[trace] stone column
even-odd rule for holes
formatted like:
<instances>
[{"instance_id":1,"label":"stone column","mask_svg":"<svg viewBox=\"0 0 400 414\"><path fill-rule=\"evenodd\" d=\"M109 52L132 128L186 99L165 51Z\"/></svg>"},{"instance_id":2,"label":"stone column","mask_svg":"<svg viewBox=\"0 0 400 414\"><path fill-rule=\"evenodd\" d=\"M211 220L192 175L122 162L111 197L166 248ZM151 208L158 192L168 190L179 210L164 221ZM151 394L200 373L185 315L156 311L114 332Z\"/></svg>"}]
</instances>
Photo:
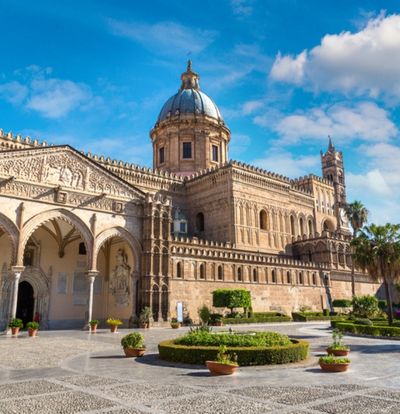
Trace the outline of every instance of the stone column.
<instances>
[{"instance_id":1,"label":"stone column","mask_svg":"<svg viewBox=\"0 0 400 414\"><path fill-rule=\"evenodd\" d=\"M14 275L13 288L13 293L11 311L11 319L12 319L16 318L17 308L18 297L19 283L20 278L22 273L24 269L24 266L13 266L12 269L11 269Z\"/></svg>"},{"instance_id":2,"label":"stone column","mask_svg":"<svg viewBox=\"0 0 400 414\"><path fill-rule=\"evenodd\" d=\"M94 283L95 279L99 272L97 271L88 271L87 274L89 285L89 291L88 310L88 314L87 327L89 327L89 323L92 319L93 311L93 303Z\"/></svg>"}]
</instances>

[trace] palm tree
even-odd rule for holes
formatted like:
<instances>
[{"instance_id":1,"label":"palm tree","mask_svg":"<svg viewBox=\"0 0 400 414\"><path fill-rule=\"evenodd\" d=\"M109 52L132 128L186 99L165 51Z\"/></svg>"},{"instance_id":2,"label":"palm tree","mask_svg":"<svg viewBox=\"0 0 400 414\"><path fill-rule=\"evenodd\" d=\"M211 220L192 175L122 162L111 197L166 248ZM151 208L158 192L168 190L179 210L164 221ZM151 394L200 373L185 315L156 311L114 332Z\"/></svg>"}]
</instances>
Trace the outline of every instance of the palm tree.
<instances>
[{"instance_id":1,"label":"palm tree","mask_svg":"<svg viewBox=\"0 0 400 414\"><path fill-rule=\"evenodd\" d=\"M367 221L368 217L368 211L363 204L359 201L355 201L352 203L346 204L344 207L345 213L352 227L353 231L353 239L357 236L358 231L362 228ZM352 297L356 296L355 295L355 272L354 259L352 260L351 275L351 279Z\"/></svg>"},{"instance_id":2,"label":"palm tree","mask_svg":"<svg viewBox=\"0 0 400 414\"><path fill-rule=\"evenodd\" d=\"M393 313L392 302L389 284L399 278L400 274L400 225L395 225L387 223L386 225L380 226L373 224L365 227L355 239L351 243L354 248L354 262L364 270L366 270L375 279L379 279L383 280L388 308L389 325L393 323Z\"/></svg>"}]
</instances>

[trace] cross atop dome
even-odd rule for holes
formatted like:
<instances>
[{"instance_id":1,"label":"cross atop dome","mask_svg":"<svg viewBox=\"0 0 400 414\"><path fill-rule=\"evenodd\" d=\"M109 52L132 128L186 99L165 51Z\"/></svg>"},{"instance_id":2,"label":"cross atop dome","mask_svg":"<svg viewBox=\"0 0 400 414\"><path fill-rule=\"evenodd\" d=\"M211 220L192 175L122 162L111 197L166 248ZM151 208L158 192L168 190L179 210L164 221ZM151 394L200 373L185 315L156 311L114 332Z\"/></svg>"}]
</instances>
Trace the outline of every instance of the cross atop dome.
<instances>
[{"instance_id":1,"label":"cross atop dome","mask_svg":"<svg viewBox=\"0 0 400 414\"><path fill-rule=\"evenodd\" d=\"M192 61L189 59L187 63L187 68L186 72L182 73L181 78L182 82L180 90L189 89L196 89L196 90L200 89L199 86L199 75L192 70Z\"/></svg>"}]
</instances>

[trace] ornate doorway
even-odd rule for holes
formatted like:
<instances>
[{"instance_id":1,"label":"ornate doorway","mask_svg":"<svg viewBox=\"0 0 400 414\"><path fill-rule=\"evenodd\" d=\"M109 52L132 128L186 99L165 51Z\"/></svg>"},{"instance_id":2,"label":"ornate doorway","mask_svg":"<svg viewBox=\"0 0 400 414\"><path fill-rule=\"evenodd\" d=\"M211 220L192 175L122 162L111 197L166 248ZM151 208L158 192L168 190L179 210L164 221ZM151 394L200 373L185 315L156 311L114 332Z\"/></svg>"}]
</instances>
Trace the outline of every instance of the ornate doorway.
<instances>
[{"instance_id":1,"label":"ornate doorway","mask_svg":"<svg viewBox=\"0 0 400 414\"><path fill-rule=\"evenodd\" d=\"M34 308L34 291L32 286L28 281L23 281L19 284L18 295L17 310L16 317L23 320L24 326L29 322L33 320Z\"/></svg>"}]
</instances>

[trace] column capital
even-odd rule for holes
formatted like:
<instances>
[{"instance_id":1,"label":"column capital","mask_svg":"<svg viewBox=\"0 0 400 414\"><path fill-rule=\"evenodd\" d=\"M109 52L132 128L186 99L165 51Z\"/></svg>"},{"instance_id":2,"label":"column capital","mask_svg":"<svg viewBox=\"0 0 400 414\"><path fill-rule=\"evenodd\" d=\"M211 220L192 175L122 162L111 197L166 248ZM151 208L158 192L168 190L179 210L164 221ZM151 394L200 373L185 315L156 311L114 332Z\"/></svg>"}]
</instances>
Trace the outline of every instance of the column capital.
<instances>
[{"instance_id":1,"label":"column capital","mask_svg":"<svg viewBox=\"0 0 400 414\"><path fill-rule=\"evenodd\" d=\"M89 278L93 277L94 278L98 276L99 275L99 271L97 270L90 270L86 272L86 276Z\"/></svg>"},{"instance_id":2,"label":"column capital","mask_svg":"<svg viewBox=\"0 0 400 414\"><path fill-rule=\"evenodd\" d=\"M19 274L23 272L25 270L25 266L12 266L11 269L12 272L15 273L19 273Z\"/></svg>"}]
</instances>

